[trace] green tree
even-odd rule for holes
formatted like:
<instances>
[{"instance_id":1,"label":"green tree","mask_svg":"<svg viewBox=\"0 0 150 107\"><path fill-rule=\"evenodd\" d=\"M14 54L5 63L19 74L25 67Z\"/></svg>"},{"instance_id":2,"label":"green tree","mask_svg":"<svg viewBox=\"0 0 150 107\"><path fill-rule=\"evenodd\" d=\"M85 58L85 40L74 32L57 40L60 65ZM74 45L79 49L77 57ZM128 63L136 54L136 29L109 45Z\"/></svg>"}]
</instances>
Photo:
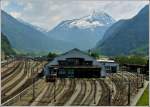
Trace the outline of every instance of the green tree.
<instances>
[{"instance_id":1,"label":"green tree","mask_svg":"<svg viewBox=\"0 0 150 107\"><path fill-rule=\"evenodd\" d=\"M147 59L141 56L137 56L134 55L130 56L118 56L114 58L116 62L118 62L120 64L140 64L145 65L147 63Z\"/></svg>"},{"instance_id":2,"label":"green tree","mask_svg":"<svg viewBox=\"0 0 150 107\"><path fill-rule=\"evenodd\" d=\"M91 52L90 55L91 56L95 58L99 58L99 54L95 52Z\"/></svg>"},{"instance_id":3,"label":"green tree","mask_svg":"<svg viewBox=\"0 0 150 107\"><path fill-rule=\"evenodd\" d=\"M126 56L118 56L113 59L118 63L122 65L123 64L128 63L128 57Z\"/></svg>"},{"instance_id":4,"label":"green tree","mask_svg":"<svg viewBox=\"0 0 150 107\"><path fill-rule=\"evenodd\" d=\"M130 56L129 59L129 63L132 64L140 64L145 65L147 62L146 58L145 58L141 56L137 56L133 55L135 56Z\"/></svg>"},{"instance_id":5,"label":"green tree","mask_svg":"<svg viewBox=\"0 0 150 107\"><path fill-rule=\"evenodd\" d=\"M51 52L49 52L47 57L50 58L56 58L54 57L59 56L55 53Z\"/></svg>"}]
</instances>

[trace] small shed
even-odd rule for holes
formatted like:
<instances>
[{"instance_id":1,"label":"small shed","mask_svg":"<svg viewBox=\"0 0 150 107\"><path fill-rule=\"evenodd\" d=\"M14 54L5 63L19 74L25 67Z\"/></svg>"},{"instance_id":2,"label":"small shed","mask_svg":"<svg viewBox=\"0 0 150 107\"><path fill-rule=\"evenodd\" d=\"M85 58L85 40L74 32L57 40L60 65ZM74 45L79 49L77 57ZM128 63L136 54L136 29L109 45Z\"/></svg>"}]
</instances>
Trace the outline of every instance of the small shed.
<instances>
[{"instance_id":1,"label":"small shed","mask_svg":"<svg viewBox=\"0 0 150 107\"><path fill-rule=\"evenodd\" d=\"M106 59L98 59L97 61L102 65L105 67L106 73L117 73L115 72L119 71L119 64L114 61L115 60L111 60L104 58Z\"/></svg>"}]
</instances>

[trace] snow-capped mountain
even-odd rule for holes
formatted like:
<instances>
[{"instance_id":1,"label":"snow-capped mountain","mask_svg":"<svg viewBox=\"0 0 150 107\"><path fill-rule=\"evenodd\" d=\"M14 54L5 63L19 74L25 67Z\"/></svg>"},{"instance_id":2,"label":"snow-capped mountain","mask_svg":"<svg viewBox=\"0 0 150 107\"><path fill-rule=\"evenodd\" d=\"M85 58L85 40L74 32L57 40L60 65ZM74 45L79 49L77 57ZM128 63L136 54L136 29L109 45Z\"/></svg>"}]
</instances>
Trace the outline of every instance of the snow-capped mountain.
<instances>
[{"instance_id":1,"label":"snow-capped mountain","mask_svg":"<svg viewBox=\"0 0 150 107\"><path fill-rule=\"evenodd\" d=\"M63 40L69 42L73 42L71 43L77 44L77 46L76 48L84 49L88 49L94 47L94 46L98 40L102 39L103 36L106 30L114 23L115 23L115 20L110 16L107 13L103 12L97 12L93 11L91 14L77 19L63 21L59 24L53 29L47 32L47 35L59 40Z\"/></svg>"},{"instance_id":2,"label":"snow-capped mountain","mask_svg":"<svg viewBox=\"0 0 150 107\"><path fill-rule=\"evenodd\" d=\"M107 14L103 12L96 12L94 10L92 14L79 19L75 20L74 21L70 23L70 27L75 27L75 26L79 28L83 29L92 28L90 29L100 26L104 26L109 25L115 22L115 20Z\"/></svg>"}]
</instances>

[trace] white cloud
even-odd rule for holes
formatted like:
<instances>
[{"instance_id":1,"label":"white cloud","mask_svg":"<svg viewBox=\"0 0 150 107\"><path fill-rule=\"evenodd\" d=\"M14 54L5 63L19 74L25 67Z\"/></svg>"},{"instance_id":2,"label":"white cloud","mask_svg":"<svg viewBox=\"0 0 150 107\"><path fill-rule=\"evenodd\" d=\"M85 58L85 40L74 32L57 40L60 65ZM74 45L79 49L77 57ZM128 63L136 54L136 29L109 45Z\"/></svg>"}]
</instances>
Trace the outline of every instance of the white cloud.
<instances>
[{"instance_id":1,"label":"white cloud","mask_svg":"<svg viewBox=\"0 0 150 107\"><path fill-rule=\"evenodd\" d=\"M21 17L21 13L17 12L10 12L10 16L11 15L16 18L20 18Z\"/></svg>"},{"instance_id":2,"label":"white cloud","mask_svg":"<svg viewBox=\"0 0 150 107\"><path fill-rule=\"evenodd\" d=\"M1 0L1 8L4 9L10 4L10 1L6 0Z\"/></svg>"},{"instance_id":3,"label":"white cloud","mask_svg":"<svg viewBox=\"0 0 150 107\"><path fill-rule=\"evenodd\" d=\"M70 20L68 19L78 18L87 15L91 13L91 11L96 10L104 11L111 15L114 19L118 20L123 18L124 19L133 17L145 4L148 4L148 1L105 1L99 1L93 0L95 1L85 0L63 0L59 1L53 0L14 0L18 5L22 6L23 10L16 13L11 14L18 18L22 19L32 24L34 24L46 29L51 29L59 23L64 20Z\"/></svg>"}]
</instances>

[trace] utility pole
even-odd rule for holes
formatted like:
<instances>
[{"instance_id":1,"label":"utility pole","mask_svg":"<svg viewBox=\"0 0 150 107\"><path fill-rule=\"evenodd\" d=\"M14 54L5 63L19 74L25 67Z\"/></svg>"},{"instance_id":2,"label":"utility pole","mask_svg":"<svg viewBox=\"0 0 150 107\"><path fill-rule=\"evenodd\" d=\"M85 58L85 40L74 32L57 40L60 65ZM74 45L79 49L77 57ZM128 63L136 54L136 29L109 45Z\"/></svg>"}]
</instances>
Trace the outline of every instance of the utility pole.
<instances>
[{"instance_id":1,"label":"utility pole","mask_svg":"<svg viewBox=\"0 0 150 107\"><path fill-rule=\"evenodd\" d=\"M37 68L37 72L35 73L38 73L38 66Z\"/></svg>"},{"instance_id":2,"label":"utility pole","mask_svg":"<svg viewBox=\"0 0 150 107\"><path fill-rule=\"evenodd\" d=\"M140 68L137 68L137 93L138 91L138 83L139 85L138 80L138 75L139 77L138 73L140 72Z\"/></svg>"},{"instance_id":3,"label":"utility pole","mask_svg":"<svg viewBox=\"0 0 150 107\"><path fill-rule=\"evenodd\" d=\"M54 102L56 102L55 95L55 91L56 85L54 80Z\"/></svg>"},{"instance_id":4,"label":"utility pole","mask_svg":"<svg viewBox=\"0 0 150 107\"><path fill-rule=\"evenodd\" d=\"M8 67L8 55L6 61L7 69Z\"/></svg>"},{"instance_id":5,"label":"utility pole","mask_svg":"<svg viewBox=\"0 0 150 107\"><path fill-rule=\"evenodd\" d=\"M128 88L128 105L130 105L130 85L131 81L129 79Z\"/></svg>"},{"instance_id":6,"label":"utility pole","mask_svg":"<svg viewBox=\"0 0 150 107\"><path fill-rule=\"evenodd\" d=\"M26 71L28 76L28 71L27 69L28 65L27 67L28 61L29 60L25 59L25 73Z\"/></svg>"},{"instance_id":7,"label":"utility pole","mask_svg":"<svg viewBox=\"0 0 150 107\"><path fill-rule=\"evenodd\" d=\"M96 104L96 100L95 102L96 98L95 99L96 96L96 82L94 78L94 104Z\"/></svg>"},{"instance_id":8,"label":"utility pole","mask_svg":"<svg viewBox=\"0 0 150 107\"><path fill-rule=\"evenodd\" d=\"M111 91L112 90L108 89L109 99L108 97L109 102L109 106L111 106Z\"/></svg>"},{"instance_id":9,"label":"utility pole","mask_svg":"<svg viewBox=\"0 0 150 107\"><path fill-rule=\"evenodd\" d=\"M48 95L50 99L51 94L50 87L50 85L51 83L49 81L48 86L49 84L48 90L50 94ZM51 104L51 99L50 102Z\"/></svg>"},{"instance_id":10,"label":"utility pole","mask_svg":"<svg viewBox=\"0 0 150 107\"><path fill-rule=\"evenodd\" d=\"M32 98L35 99L35 79L32 75ZM33 73L33 68L31 70Z\"/></svg>"},{"instance_id":11,"label":"utility pole","mask_svg":"<svg viewBox=\"0 0 150 107\"><path fill-rule=\"evenodd\" d=\"M144 74L142 74L142 89L144 85Z\"/></svg>"}]
</instances>

